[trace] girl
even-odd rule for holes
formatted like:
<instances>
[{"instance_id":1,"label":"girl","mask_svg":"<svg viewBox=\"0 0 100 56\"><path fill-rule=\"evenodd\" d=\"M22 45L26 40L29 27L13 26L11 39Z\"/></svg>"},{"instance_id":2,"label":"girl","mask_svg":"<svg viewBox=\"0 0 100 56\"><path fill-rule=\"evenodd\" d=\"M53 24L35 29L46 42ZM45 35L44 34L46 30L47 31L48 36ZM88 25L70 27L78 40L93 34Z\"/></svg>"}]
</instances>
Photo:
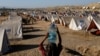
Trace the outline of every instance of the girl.
<instances>
[{"instance_id":1,"label":"girl","mask_svg":"<svg viewBox=\"0 0 100 56\"><path fill-rule=\"evenodd\" d=\"M49 31L43 41L40 43L39 50L41 51L42 55L43 56L59 56L62 49L62 45L61 44L62 42L60 34L58 28L56 26L56 32L58 36L58 40L59 38L58 44L55 43L56 37L57 36L53 33L52 35ZM48 43L45 49L43 46L44 41L48 38ZM55 27L52 23L51 26L51 27Z\"/></svg>"}]
</instances>

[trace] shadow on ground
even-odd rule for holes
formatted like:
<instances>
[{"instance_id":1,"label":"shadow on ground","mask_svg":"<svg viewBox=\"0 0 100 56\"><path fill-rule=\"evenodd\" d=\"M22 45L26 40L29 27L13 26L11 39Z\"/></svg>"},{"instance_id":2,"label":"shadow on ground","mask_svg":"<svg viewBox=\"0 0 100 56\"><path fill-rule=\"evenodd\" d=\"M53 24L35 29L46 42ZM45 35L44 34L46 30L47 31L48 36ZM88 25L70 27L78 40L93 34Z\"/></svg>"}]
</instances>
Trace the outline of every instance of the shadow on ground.
<instances>
[{"instance_id":1,"label":"shadow on ground","mask_svg":"<svg viewBox=\"0 0 100 56\"><path fill-rule=\"evenodd\" d=\"M42 30L37 28L41 28L39 27L23 27L23 33L26 33L39 31L44 31Z\"/></svg>"},{"instance_id":2,"label":"shadow on ground","mask_svg":"<svg viewBox=\"0 0 100 56\"><path fill-rule=\"evenodd\" d=\"M26 30L23 30L23 33L35 32L39 31L43 31L44 30L36 29L30 29Z\"/></svg>"},{"instance_id":3,"label":"shadow on ground","mask_svg":"<svg viewBox=\"0 0 100 56\"><path fill-rule=\"evenodd\" d=\"M69 53L73 55L82 56L80 53L74 50L67 48L65 48L67 53Z\"/></svg>"},{"instance_id":4,"label":"shadow on ground","mask_svg":"<svg viewBox=\"0 0 100 56\"><path fill-rule=\"evenodd\" d=\"M21 29L35 29L32 27L24 27Z\"/></svg>"},{"instance_id":5,"label":"shadow on ground","mask_svg":"<svg viewBox=\"0 0 100 56\"><path fill-rule=\"evenodd\" d=\"M23 39L30 39L39 37L44 36L46 36L42 34L38 34L34 35L35 34L30 34L30 33L34 32L32 33L39 31L44 31L40 29L37 29L40 27L23 27ZM28 34L24 34L24 33L28 33Z\"/></svg>"},{"instance_id":6,"label":"shadow on ground","mask_svg":"<svg viewBox=\"0 0 100 56\"><path fill-rule=\"evenodd\" d=\"M23 23L22 25L33 25L37 23L31 24L27 24Z\"/></svg>"},{"instance_id":7,"label":"shadow on ground","mask_svg":"<svg viewBox=\"0 0 100 56\"><path fill-rule=\"evenodd\" d=\"M10 48L9 52L5 54L7 54L15 52L27 50L35 48L36 48L40 45L11 45Z\"/></svg>"},{"instance_id":8,"label":"shadow on ground","mask_svg":"<svg viewBox=\"0 0 100 56\"><path fill-rule=\"evenodd\" d=\"M46 35L23 35L23 39L30 39L39 37L44 36Z\"/></svg>"}]
</instances>

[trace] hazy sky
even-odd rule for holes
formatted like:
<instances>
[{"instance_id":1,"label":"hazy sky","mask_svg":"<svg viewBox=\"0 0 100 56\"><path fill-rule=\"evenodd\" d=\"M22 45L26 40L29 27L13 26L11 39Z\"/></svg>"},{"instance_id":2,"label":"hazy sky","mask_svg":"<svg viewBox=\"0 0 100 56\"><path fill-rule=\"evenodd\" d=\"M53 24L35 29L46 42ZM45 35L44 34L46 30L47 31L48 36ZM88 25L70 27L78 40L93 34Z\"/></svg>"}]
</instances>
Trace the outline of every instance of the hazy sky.
<instances>
[{"instance_id":1,"label":"hazy sky","mask_svg":"<svg viewBox=\"0 0 100 56\"><path fill-rule=\"evenodd\" d=\"M100 0L0 0L0 6L11 7L19 8L17 7L22 8L20 7L27 8L34 8L43 7L54 6L67 5L84 5L90 3L96 2L100 2Z\"/></svg>"}]
</instances>

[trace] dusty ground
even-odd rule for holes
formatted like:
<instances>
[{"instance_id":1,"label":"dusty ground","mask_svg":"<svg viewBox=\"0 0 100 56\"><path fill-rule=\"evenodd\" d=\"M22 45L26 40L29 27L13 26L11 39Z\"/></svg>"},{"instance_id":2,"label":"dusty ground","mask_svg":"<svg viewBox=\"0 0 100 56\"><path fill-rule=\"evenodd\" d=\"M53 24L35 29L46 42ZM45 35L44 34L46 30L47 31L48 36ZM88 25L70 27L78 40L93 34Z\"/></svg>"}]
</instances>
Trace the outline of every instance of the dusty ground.
<instances>
[{"instance_id":1,"label":"dusty ground","mask_svg":"<svg viewBox=\"0 0 100 56\"><path fill-rule=\"evenodd\" d=\"M41 56L39 50L38 51L38 46L45 36L49 25L50 24L49 22L39 21L34 24L32 25L24 25L23 28L24 33L23 34L23 40L15 41L17 40L13 41L10 41L10 43L12 47L12 48L14 50L10 51L10 53L4 55L7 56ZM66 27L64 27L60 25L58 25L58 29L59 28L62 39L63 51L62 49L61 56L76 56L74 55L79 56L99 56L100 54L95 55L97 54L90 55L93 53L89 51L88 52L84 52L84 49L84 48L88 47L88 48L92 46L96 46L96 47L98 46L99 48L100 42L100 38L99 36L95 36L85 32L86 31L73 31L69 29ZM87 49L85 49L85 50L89 50ZM92 51L94 51L93 49Z\"/></svg>"},{"instance_id":2,"label":"dusty ground","mask_svg":"<svg viewBox=\"0 0 100 56\"><path fill-rule=\"evenodd\" d=\"M0 16L0 24L4 21L8 19L8 16Z\"/></svg>"}]
</instances>

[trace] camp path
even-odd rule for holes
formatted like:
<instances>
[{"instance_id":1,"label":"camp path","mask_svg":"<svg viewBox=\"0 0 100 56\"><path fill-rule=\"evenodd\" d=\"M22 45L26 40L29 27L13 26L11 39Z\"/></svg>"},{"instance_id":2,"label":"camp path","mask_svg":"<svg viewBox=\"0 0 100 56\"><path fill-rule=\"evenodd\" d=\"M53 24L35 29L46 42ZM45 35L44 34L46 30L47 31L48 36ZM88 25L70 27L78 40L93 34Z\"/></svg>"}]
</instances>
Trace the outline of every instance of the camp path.
<instances>
[{"instance_id":1,"label":"camp path","mask_svg":"<svg viewBox=\"0 0 100 56\"><path fill-rule=\"evenodd\" d=\"M4 56L41 56L39 51L38 47L41 41L42 41L46 34L47 33L50 22L40 21L38 21L32 25L23 25L23 39L18 41L14 40L16 41L11 41L10 43L12 47L13 50L9 53ZM73 51L74 50L75 52L76 47L81 45L85 46L90 45L100 45L100 38L97 38L100 36L94 36L90 34L90 35L84 31L73 31L69 29L67 28L69 27L64 27L59 24L57 24L61 35L63 48L61 55L62 56L69 56L73 55L72 56L76 55L76 54L73 54L73 52L71 53L67 53L66 50L69 51L67 50ZM45 44L47 43L46 41ZM79 55L78 53L77 56L78 55Z\"/></svg>"}]
</instances>

